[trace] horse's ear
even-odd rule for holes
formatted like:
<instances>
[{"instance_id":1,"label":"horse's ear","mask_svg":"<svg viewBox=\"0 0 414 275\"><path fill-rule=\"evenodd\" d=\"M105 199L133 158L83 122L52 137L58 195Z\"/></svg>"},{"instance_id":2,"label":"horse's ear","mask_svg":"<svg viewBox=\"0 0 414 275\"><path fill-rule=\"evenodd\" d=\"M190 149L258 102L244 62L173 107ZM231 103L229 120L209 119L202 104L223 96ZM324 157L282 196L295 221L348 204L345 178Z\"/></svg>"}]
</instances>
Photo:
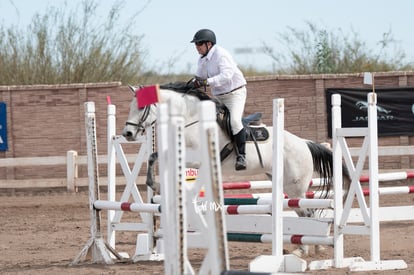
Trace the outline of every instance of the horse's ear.
<instances>
[{"instance_id":1,"label":"horse's ear","mask_svg":"<svg viewBox=\"0 0 414 275\"><path fill-rule=\"evenodd\" d=\"M131 92L135 95L135 90L137 89L133 86L128 84L128 86Z\"/></svg>"}]
</instances>

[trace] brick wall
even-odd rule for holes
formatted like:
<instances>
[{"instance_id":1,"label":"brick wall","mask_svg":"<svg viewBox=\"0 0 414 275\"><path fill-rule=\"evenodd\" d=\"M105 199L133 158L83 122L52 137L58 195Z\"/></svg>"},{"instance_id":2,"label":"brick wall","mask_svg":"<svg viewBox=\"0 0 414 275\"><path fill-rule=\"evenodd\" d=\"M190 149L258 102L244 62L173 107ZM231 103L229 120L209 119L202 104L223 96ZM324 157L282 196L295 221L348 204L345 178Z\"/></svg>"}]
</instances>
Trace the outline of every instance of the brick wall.
<instances>
[{"instance_id":1,"label":"brick wall","mask_svg":"<svg viewBox=\"0 0 414 275\"><path fill-rule=\"evenodd\" d=\"M121 133L128 112L131 95L128 88L117 82L109 83L58 85L15 86L0 86L0 100L7 104L9 150L5 152L0 152L0 158L9 158L43 156L65 156L68 150L76 150L81 155L85 155L84 102L95 101L97 114L98 154L106 154L106 95L111 96L112 101L117 107L117 133ZM338 75L269 76L248 78L248 96L245 110L246 114L258 111L263 112L263 119L266 124L272 124L272 98L285 98L285 126L287 130L301 137L321 142L330 141L327 134L325 96L325 88L342 87L365 87L362 83L362 74L342 74ZM36 166L32 167L0 168L0 179L62 178L66 176L66 167L62 166L49 167ZM395 87L414 86L414 72L391 72L389 73L375 73L375 87ZM414 159L408 156L380 158L380 169L405 169L414 167ZM414 137L398 136L392 137L380 138L379 145L414 145ZM86 176L86 167L80 167L80 176ZM360 145L360 141L356 138L350 145L355 146ZM136 152L137 148L127 148L127 153ZM105 167L101 167L102 173L106 174Z\"/></svg>"}]
</instances>

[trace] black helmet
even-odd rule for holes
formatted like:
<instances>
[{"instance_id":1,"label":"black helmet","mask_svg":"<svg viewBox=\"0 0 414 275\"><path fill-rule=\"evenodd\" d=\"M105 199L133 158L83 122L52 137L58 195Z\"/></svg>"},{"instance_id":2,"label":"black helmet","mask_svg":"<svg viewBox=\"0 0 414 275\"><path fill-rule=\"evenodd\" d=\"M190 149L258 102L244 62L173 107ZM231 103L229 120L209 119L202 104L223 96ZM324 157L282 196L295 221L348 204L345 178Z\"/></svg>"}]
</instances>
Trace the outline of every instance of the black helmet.
<instances>
[{"instance_id":1,"label":"black helmet","mask_svg":"<svg viewBox=\"0 0 414 275\"><path fill-rule=\"evenodd\" d=\"M216 44L216 37L213 31L212 31L208 29L202 29L198 31L197 31L194 36L192 41L189 43L194 43L198 42L207 41L211 42L213 45Z\"/></svg>"}]
</instances>

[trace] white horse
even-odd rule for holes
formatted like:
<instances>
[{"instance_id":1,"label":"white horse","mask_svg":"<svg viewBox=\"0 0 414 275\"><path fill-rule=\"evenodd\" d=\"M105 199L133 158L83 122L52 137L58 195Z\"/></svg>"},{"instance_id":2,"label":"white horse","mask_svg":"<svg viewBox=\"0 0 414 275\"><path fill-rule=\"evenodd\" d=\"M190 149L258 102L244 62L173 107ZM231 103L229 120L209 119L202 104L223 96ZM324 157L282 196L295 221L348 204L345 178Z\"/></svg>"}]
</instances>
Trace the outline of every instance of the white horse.
<instances>
[{"instance_id":1,"label":"white horse","mask_svg":"<svg viewBox=\"0 0 414 275\"><path fill-rule=\"evenodd\" d=\"M332 187L332 152L325 146L315 142L303 139L285 130L284 135L284 192L291 198L304 198L315 171L323 180L322 190L328 192ZM247 141L246 150L247 170L236 170L234 165L236 157L234 150L225 158L221 160L223 181L229 176L238 176L245 177L263 174L271 176L272 168L272 127L266 127L268 138L258 142ZM193 89L182 91L174 91L168 85L166 90L161 85L160 94L160 101L165 102L171 101L175 108L179 108L185 115L185 139L187 147L196 148L200 142L197 137L198 129L198 102L208 96L203 92ZM138 110L137 100L135 96L130 104L130 110L126 125L123 130L123 136L128 140L135 140L148 127L156 123L156 104L150 105ZM218 126L219 138L219 149L231 147L231 141L228 134L222 128ZM299 209L295 212L300 216L313 216L315 210ZM159 189L153 186L151 169L154 159L149 161L149 185L154 189ZM343 169L347 192L350 181L346 169ZM305 246L301 246L301 254L307 254L309 249ZM259 132L265 131L263 127Z\"/></svg>"}]
</instances>

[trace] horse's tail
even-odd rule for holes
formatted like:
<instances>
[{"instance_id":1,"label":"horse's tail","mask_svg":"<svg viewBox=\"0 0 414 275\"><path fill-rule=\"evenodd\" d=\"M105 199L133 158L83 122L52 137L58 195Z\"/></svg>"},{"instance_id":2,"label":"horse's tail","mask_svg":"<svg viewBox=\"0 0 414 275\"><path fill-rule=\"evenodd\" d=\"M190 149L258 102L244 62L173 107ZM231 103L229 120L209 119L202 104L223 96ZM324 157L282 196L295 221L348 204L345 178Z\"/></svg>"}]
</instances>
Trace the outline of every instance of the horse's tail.
<instances>
[{"instance_id":1,"label":"horse's tail","mask_svg":"<svg viewBox=\"0 0 414 275\"><path fill-rule=\"evenodd\" d=\"M312 155L314 167L314 171L320 175L321 181L321 185L320 189L325 195L325 199L328 195L329 191L333 189L333 155L331 150L325 146L321 144L310 141L307 141L307 145ZM348 171L344 165L342 165L343 181L344 182L343 187L344 193L344 197L346 197L349 187L351 181L349 175Z\"/></svg>"}]
</instances>

